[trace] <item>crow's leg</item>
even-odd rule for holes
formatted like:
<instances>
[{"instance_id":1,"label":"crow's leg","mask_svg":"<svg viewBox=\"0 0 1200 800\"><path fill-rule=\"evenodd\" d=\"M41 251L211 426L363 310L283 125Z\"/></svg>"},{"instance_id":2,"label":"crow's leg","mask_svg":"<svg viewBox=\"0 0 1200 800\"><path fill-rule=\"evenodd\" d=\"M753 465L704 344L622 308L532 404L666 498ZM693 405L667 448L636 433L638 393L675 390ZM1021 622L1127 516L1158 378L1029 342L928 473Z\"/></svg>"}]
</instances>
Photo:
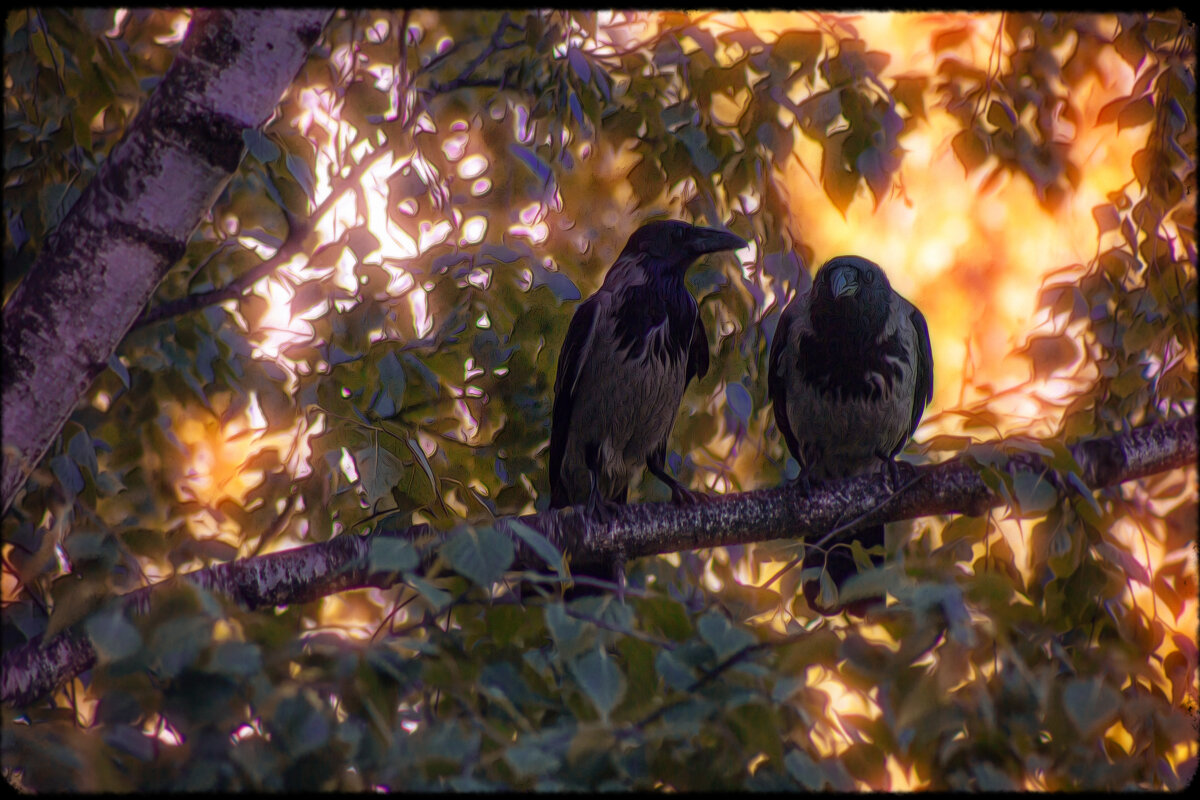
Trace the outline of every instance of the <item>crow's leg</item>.
<instances>
[{"instance_id":1,"label":"crow's leg","mask_svg":"<svg viewBox=\"0 0 1200 800\"><path fill-rule=\"evenodd\" d=\"M670 488L672 496L672 502L681 505L692 505L709 500L708 496L688 489L666 471L665 466L665 444L650 453L647 457L646 463L649 470L654 476L658 478Z\"/></svg>"},{"instance_id":2,"label":"crow's leg","mask_svg":"<svg viewBox=\"0 0 1200 800\"><path fill-rule=\"evenodd\" d=\"M623 503L627 487L623 488L618 492L619 499L609 499L604 497L600 487L600 461L598 445L589 445L585 450L585 462L589 477L590 485L586 509L587 514L601 523L607 525L611 520L613 514L618 506Z\"/></svg>"},{"instance_id":3,"label":"crow's leg","mask_svg":"<svg viewBox=\"0 0 1200 800\"><path fill-rule=\"evenodd\" d=\"M610 574L610 578L617 584L617 597L619 602L623 604L624 600L626 583L625 564L625 551L620 541L614 541L614 548L615 553ZM628 484L626 483L618 488L613 489L610 509L614 511L617 506L627 504Z\"/></svg>"},{"instance_id":4,"label":"crow's leg","mask_svg":"<svg viewBox=\"0 0 1200 800\"><path fill-rule=\"evenodd\" d=\"M803 471L792 480L792 485L798 485L803 495L808 496L814 492L822 488L825 482L816 478L812 478L807 471Z\"/></svg>"},{"instance_id":5,"label":"crow's leg","mask_svg":"<svg viewBox=\"0 0 1200 800\"><path fill-rule=\"evenodd\" d=\"M889 487L893 493L899 490L903 483L914 478L917 473L916 467L908 462L901 462L895 459L893 455L880 453L875 454L882 461L886 471L890 486Z\"/></svg>"},{"instance_id":6,"label":"crow's leg","mask_svg":"<svg viewBox=\"0 0 1200 800\"><path fill-rule=\"evenodd\" d=\"M802 451L802 457L797 459L799 471L796 477L791 480L791 485L799 486L803 496L809 496L824 485L825 481L812 476L812 470L809 465L815 463L819 463L820 453L812 454Z\"/></svg>"},{"instance_id":7,"label":"crow's leg","mask_svg":"<svg viewBox=\"0 0 1200 800\"><path fill-rule=\"evenodd\" d=\"M613 499L605 498L600 488L600 469L599 446L590 444L585 450L585 463L588 470L590 484L585 513L593 520L608 527L617 508L626 502L628 488L627 482L613 489ZM618 597L623 603L625 580L623 550L618 546L614 546L615 555L610 565L579 569L577 573L616 582ZM594 594L600 590L588 587L574 591L573 596L580 597Z\"/></svg>"}]
</instances>

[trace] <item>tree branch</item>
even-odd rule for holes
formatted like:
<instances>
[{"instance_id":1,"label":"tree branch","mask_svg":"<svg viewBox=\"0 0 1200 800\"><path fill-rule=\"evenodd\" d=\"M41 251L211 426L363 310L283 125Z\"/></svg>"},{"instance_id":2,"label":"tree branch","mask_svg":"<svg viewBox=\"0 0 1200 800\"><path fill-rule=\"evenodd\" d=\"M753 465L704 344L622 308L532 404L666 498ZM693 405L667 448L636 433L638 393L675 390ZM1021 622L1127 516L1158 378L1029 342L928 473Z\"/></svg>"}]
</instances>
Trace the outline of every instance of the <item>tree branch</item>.
<instances>
[{"instance_id":1,"label":"tree branch","mask_svg":"<svg viewBox=\"0 0 1200 800\"><path fill-rule=\"evenodd\" d=\"M170 68L70 211L46 240L36 260L4 306L2 348L5 370L0 386L5 451L0 472L0 513L8 508L96 375L105 369L112 354L167 271L185 253L187 241L242 159L245 130L262 126L297 73L331 13L331 10L198 10Z\"/></svg>"},{"instance_id":2,"label":"tree branch","mask_svg":"<svg viewBox=\"0 0 1200 800\"><path fill-rule=\"evenodd\" d=\"M961 513L980 515L1006 501L988 488L969 455L918 469L915 483L901 494L890 494L884 476L864 476L830 484L806 497L796 485L716 497L692 507L659 503L622 506L606 528L572 509L499 519L494 524L513 538L517 558L512 568L545 569L545 562L510 529L514 518L541 533L577 563L610 561L620 551L628 558L700 548L738 545L780 538L814 540L866 508L862 523L895 521L931 515ZM424 524L403 529L382 527L369 536L344 535L329 541L210 567L134 591L123 598L128 609L145 610L163 585L182 580L232 599L246 609L308 602L337 592L368 587L388 587L403 582L400 574L370 570L370 548L374 536L402 538L413 542L427 563L444 537ZM1135 429L1122 434L1080 442L1070 448L1084 483L1093 490L1196 463L1197 453L1196 419L1194 415ZM38 638L3 654L0 699L9 706L23 707L95 663L96 654L79 624L44 643ZM1034 472L1061 486L1041 457L1027 450L999 458L991 467L1009 473ZM993 455L1002 452L995 442L986 446Z\"/></svg>"},{"instance_id":3,"label":"tree branch","mask_svg":"<svg viewBox=\"0 0 1200 800\"><path fill-rule=\"evenodd\" d=\"M361 161L353 166L344 178L339 178L324 201L302 221L289 215L290 229L288 237L273 257L256 265L224 286L210 291L188 295L166 302L146 311L136 322L133 327L138 328L203 309L211 305L240 297L261 279L271 274L298 254L305 251L303 245L316 221L326 214L344 195L347 190L356 185L369 170L384 157L392 153L388 149L381 148L364 155Z\"/></svg>"},{"instance_id":4,"label":"tree branch","mask_svg":"<svg viewBox=\"0 0 1200 800\"><path fill-rule=\"evenodd\" d=\"M368 169L384 156L393 152L396 148L380 148L365 157L343 178L337 178L328 197L302 221L291 218L291 230L287 239L274 256L253 267L223 287L205 292L187 295L146 310L133 325L135 329L194 312L215 304L238 298L259 281L303 251L302 246L314 223L342 198L346 190L359 182ZM418 91L424 96L450 93L465 88L505 88L505 78L483 79L472 77L476 68L498 51L512 49L521 42L503 44L500 40L507 29L517 29L506 13L486 48L464 68L459 77L448 83L431 83L430 87ZM419 75L426 74L438 63L457 49L457 44L433 59L410 76L407 72L407 25L408 13L406 9L400 33L401 51L400 67L402 71L401 98L411 82ZM417 115L410 115L402 122L401 131L406 133L416 121Z\"/></svg>"},{"instance_id":5,"label":"tree branch","mask_svg":"<svg viewBox=\"0 0 1200 800\"><path fill-rule=\"evenodd\" d=\"M160 304L152 309L147 309L133 325L135 330L161 321L190 313L220 302L238 298L259 280L272 273L304 250L302 245L310 230L309 223L299 223L293 220L288 237L273 256L250 269L221 288L201 293L191 294ZM310 218L315 219L331 204L327 201Z\"/></svg>"}]
</instances>

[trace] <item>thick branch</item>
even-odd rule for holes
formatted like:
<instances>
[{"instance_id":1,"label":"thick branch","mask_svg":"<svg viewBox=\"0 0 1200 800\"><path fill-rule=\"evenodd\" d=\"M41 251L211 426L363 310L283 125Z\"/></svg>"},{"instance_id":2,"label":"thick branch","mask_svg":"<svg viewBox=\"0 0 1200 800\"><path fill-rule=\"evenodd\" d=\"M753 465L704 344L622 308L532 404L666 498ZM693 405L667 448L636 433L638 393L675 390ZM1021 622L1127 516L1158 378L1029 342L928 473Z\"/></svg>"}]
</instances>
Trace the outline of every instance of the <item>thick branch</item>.
<instances>
[{"instance_id":1,"label":"thick branch","mask_svg":"<svg viewBox=\"0 0 1200 800\"><path fill-rule=\"evenodd\" d=\"M36 261L3 308L3 370L0 386L4 439L3 467L0 473L0 511L6 511L34 466L42 456L95 376L99 374L168 269L183 255L189 238L242 159L244 130L264 124L298 71L332 11L316 10L209 10L196 12L174 63L82 195L43 245Z\"/></svg>"},{"instance_id":2,"label":"thick branch","mask_svg":"<svg viewBox=\"0 0 1200 800\"><path fill-rule=\"evenodd\" d=\"M553 526L543 523L544 514L521 518L581 560L609 560L622 552L627 559L697 548L739 545L779 538L813 540L855 519L856 524L897 521L925 516L962 513L978 517L1007 500L989 489L974 466L962 457L917 469L918 480L901 494L892 495L883 476L864 476L834 483L805 497L799 487L787 486L719 497L691 508L662 504L631 505L618 509L609 528L588 529L583 519L563 517L558 540ZM1196 417L1191 416L1132 430L1128 433L1082 442L1070 448L1080 467L1080 477L1089 488L1098 489L1197 462ZM1051 472L1036 453L1021 452L1009 455L999 468L1013 475L1022 471L1045 475Z\"/></svg>"},{"instance_id":3,"label":"thick branch","mask_svg":"<svg viewBox=\"0 0 1200 800\"><path fill-rule=\"evenodd\" d=\"M520 521L543 534L576 562L607 561L619 555L630 558L697 548L737 545L785 537L812 540L872 508L859 522L894 521L930 515L961 513L979 515L1005 501L990 490L966 458L918 469L919 479L901 494L890 495L883 477L865 476L831 484L805 497L795 485L719 497L692 507L657 504L629 505L618 510L610 526L600 526L572 509L523 516ZM412 539L429 559L442 539L425 525L398 530L383 529L370 536L343 535L330 541L214 566L178 578L231 598L247 609L306 602L342 591L370 586L387 587L403 581L399 574L370 571L370 542L373 535ZM1191 416L1077 444L1071 448L1086 486L1097 489L1196 463L1197 453L1196 417ZM6 705L24 706L95 663L95 651L77 625L45 644L38 639L4 654L0 697ZM1043 476L1050 472L1039 456L1024 452L1007 457L997 468L1014 475L1026 470ZM544 569L546 564L514 535L518 567ZM162 583L126 595L126 604L136 609L146 608ZM497 528L506 530L513 517L498 520Z\"/></svg>"}]
</instances>

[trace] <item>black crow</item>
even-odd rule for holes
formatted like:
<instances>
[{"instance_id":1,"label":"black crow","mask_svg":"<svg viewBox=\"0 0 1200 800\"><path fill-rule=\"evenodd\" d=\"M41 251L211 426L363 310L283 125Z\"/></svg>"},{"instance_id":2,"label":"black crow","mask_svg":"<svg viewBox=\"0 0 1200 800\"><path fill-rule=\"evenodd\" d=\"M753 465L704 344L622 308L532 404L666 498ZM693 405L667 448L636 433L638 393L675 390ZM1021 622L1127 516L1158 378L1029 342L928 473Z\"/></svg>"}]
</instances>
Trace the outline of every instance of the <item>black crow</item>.
<instances>
[{"instance_id":1,"label":"black crow","mask_svg":"<svg viewBox=\"0 0 1200 800\"><path fill-rule=\"evenodd\" d=\"M928 327L920 311L892 289L884 271L871 261L856 256L839 256L822 265L808 291L796 296L781 314L770 351L768 382L776 423L800 468L798 479L808 491L818 482L866 474L886 465L894 487L898 484L898 466L894 459L911 438L932 395L933 363ZM857 571L847 543L837 543L827 553L811 548L805 555L801 567L823 567L838 588ZM841 604L825 605L820 602L820 581L808 581L803 589L810 606L824 614L838 613ZM855 530L853 537L867 549L884 543L883 524ZM854 601L845 607L859 617L884 598L880 596ZM883 564L880 556L871 558L877 566Z\"/></svg>"},{"instance_id":2,"label":"black crow","mask_svg":"<svg viewBox=\"0 0 1200 800\"><path fill-rule=\"evenodd\" d=\"M554 389L549 465L552 509L586 503L586 513L605 522L615 506L626 502L629 481L642 464L671 488L673 502L694 502L697 498L664 469L667 442L687 383L694 377L706 375L709 363L708 340L696 302L685 287L684 275L693 262L704 254L742 248L747 243L732 233L676 221L654 221L636 230L607 274L601 287L575 310L560 352Z\"/></svg>"}]
</instances>

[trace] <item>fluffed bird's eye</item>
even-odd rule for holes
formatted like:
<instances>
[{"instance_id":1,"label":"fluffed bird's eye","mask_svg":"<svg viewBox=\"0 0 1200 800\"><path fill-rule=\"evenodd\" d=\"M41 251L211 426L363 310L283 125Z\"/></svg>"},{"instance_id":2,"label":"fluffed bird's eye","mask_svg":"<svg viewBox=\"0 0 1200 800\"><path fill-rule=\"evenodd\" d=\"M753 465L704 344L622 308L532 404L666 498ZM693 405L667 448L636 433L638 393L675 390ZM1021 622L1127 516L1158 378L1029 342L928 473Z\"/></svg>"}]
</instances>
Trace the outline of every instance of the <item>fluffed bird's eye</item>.
<instances>
[{"instance_id":1,"label":"fluffed bird's eye","mask_svg":"<svg viewBox=\"0 0 1200 800\"><path fill-rule=\"evenodd\" d=\"M873 283L874 279L874 273L870 271L865 271L864 276L864 282L868 284Z\"/></svg>"}]
</instances>

